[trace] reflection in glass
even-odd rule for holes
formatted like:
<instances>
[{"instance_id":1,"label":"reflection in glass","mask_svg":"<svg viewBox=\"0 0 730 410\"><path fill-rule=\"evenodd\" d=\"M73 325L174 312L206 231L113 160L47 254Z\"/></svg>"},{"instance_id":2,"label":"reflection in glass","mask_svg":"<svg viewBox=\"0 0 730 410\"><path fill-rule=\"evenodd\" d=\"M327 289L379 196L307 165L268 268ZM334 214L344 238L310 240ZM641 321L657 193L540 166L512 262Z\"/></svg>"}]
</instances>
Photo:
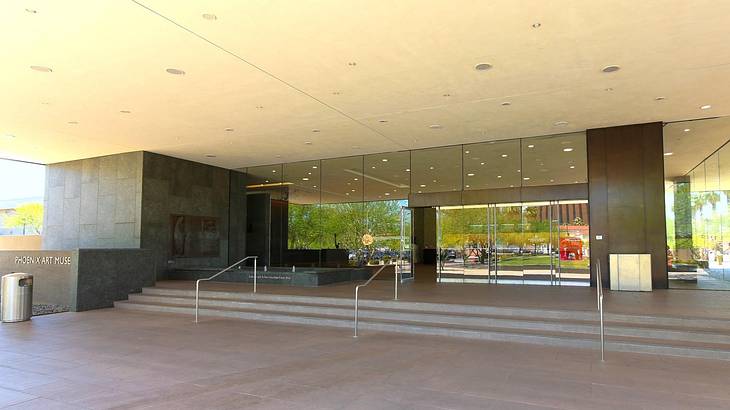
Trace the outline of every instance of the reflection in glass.
<instances>
[{"instance_id":1,"label":"reflection in glass","mask_svg":"<svg viewBox=\"0 0 730 410\"><path fill-rule=\"evenodd\" d=\"M522 139L522 168L523 186L534 186L564 184L587 183L587 170L586 137L584 132L578 133L564 134L552 136Z\"/></svg>"},{"instance_id":2,"label":"reflection in glass","mask_svg":"<svg viewBox=\"0 0 730 410\"><path fill-rule=\"evenodd\" d=\"M517 187L521 186L521 175L520 140L509 140L463 145L464 162L463 177L465 190L487 189Z\"/></svg>"},{"instance_id":3,"label":"reflection in glass","mask_svg":"<svg viewBox=\"0 0 730 410\"><path fill-rule=\"evenodd\" d=\"M412 151L411 156L411 162L412 174L411 176L412 192L423 193L457 191L462 189L462 146L452 146L449 147L426 149Z\"/></svg>"}]
</instances>

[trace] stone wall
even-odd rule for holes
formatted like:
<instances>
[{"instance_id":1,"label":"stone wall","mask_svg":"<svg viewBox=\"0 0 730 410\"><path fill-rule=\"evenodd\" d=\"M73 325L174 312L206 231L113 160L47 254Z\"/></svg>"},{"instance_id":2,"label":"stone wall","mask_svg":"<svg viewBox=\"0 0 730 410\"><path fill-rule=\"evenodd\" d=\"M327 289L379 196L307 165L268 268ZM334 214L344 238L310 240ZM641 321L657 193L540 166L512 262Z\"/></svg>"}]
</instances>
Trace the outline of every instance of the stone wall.
<instances>
[{"instance_id":1,"label":"stone wall","mask_svg":"<svg viewBox=\"0 0 730 410\"><path fill-rule=\"evenodd\" d=\"M224 267L229 265L229 254L236 257L245 253L245 186L241 185L242 178L235 178L234 184L241 187L232 191L232 175L237 176L236 172L221 168L153 153L145 152L143 161L142 220L141 247L152 250L156 258L157 278L162 280L169 269L192 267ZM212 217L217 218L220 237L220 248L217 256L175 258L171 257L171 215L187 215ZM237 209L235 215L231 218L231 202ZM231 231L230 227L231 220L235 221ZM233 245L234 249L229 251L229 245Z\"/></svg>"},{"instance_id":2,"label":"stone wall","mask_svg":"<svg viewBox=\"0 0 730 410\"><path fill-rule=\"evenodd\" d=\"M47 170L44 223L42 249L107 248L139 248L141 227L142 162L143 152L133 152L47 165Z\"/></svg>"}]
</instances>

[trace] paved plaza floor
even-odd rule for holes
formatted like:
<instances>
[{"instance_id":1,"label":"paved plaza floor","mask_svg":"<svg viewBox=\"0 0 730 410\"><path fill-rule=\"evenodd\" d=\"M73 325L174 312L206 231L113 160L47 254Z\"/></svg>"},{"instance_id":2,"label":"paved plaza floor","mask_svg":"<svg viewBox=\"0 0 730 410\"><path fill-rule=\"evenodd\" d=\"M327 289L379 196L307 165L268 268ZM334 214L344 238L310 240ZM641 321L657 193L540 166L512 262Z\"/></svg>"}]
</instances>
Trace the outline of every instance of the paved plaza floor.
<instances>
[{"instance_id":1,"label":"paved plaza floor","mask_svg":"<svg viewBox=\"0 0 730 410\"><path fill-rule=\"evenodd\" d=\"M130 408L177 409L538 409L542 408L611 409L730 408L730 363L646 355L610 353L603 364L595 351L366 332L358 339L351 338L350 330L296 326L206 318L196 326L188 316L141 313L107 309L80 313L65 313L38 317L29 322L0 325L0 407L14 409L75 409Z\"/></svg>"}]
</instances>

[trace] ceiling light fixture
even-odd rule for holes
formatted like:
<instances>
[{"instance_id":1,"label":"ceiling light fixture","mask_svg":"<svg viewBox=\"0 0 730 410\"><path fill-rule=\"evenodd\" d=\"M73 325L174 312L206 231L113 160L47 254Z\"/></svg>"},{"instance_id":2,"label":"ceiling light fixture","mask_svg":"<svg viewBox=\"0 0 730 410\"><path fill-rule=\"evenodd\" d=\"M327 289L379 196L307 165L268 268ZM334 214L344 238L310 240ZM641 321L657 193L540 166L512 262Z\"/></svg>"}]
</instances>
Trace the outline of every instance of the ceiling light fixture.
<instances>
[{"instance_id":1,"label":"ceiling light fixture","mask_svg":"<svg viewBox=\"0 0 730 410\"><path fill-rule=\"evenodd\" d=\"M655 100L658 101L662 101L666 99L666 97L662 96L659 96L655 97Z\"/></svg>"},{"instance_id":2,"label":"ceiling light fixture","mask_svg":"<svg viewBox=\"0 0 730 410\"><path fill-rule=\"evenodd\" d=\"M472 173L468 173L467 175L468 177L472 177L476 174Z\"/></svg>"},{"instance_id":3,"label":"ceiling light fixture","mask_svg":"<svg viewBox=\"0 0 730 410\"><path fill-rule=\"evenodd\" d=\"M541 27L541 23L540 22L536 22L532 24L532 27L536 29Z\"/></svg>"},{"instance_id":4,"label":"ceiling light fixture","mask_svg":"<svg viewBox=\"0 0 730 410\"><path fill-rule=\"evenodd\" d=\"M309 181L309 178L307 177L303 177L302 180L305 181Z\"/></svg>"},{"instance_id":5,"label":"ceiling light fixture","mask_svg":"<svg viewBox=\"0 0 730 410\"><path fill-rule=\"evenodd\" d=\"M184 75L186 74L185 71L179 69L173 68L167 68L165 71L170 74L175 75Z\"/></svg>"},{"instance_id":6,"label":"ceiling light fixture","mask_svg":"<svg viewBox=\"0 0 730 410\"><path fill-rule=\"evenodd\" d=\"M479 63L474 66L475 70L481 71L485 71L489 70L493 67L491 64L487 63Z\"/></svg>"},{"instance_id":7,"label":"ceiling light fixture","mask_svg":"<svg viewBox=\"0 0 730 410\"><path fill-rule=\"evenodd\" d=\"M526 147L530 148L534 148L535 147L534 144L531 144Z\"/></svg>"},{"instance_id":8,"label":"ceiling light fixture","mask_svg":"<svg viewBox=\"0 0 730 410\"><path fill-rule=\"evenodd\" d=\"M507 158L509 156L506 154L501 154L502 159L503 158Z\"/></svg>"},{"instance_id":9,"label":"ceiling light fixture","mask_svg":"<svg viewBox=\"0 0 730 410\"><path fill-rule=\"evenodd\" d=\"M382 123L386 123L389 121L385 119L380 119L379 122Z\"/></svg>"},{"instance_id":10,"label":"ceiling light fixture","mask_svg":"<svg viewBox=\"0 0 730 410\"><path fill-rule=\"evenodd\" d=\"M312 145L312 142L310 141L305 141L304 144L307 145Z\"/></svg>"},{"instance_id":11,"label":"ceiling light fixture","mask_svg":"<svg viewBox=\"0 0 730 410\"><path fill-rule=\"evenodd\" d=\"M441 125L437 124L433 124L429 126L429 128L434 129L441 129L442 127Z\"/></svg>"},{"instance_id":12,"label":"ceiling light fixture","mask_svg":"<svg viewBox=\"0 0 730 410\"><path fill-rule=\"evenodd\" d=\"M511 102L507 101L503 102L500 104L503 106L510 106L511 104Z\"/></svg>"},{"instance_id":13,"label":"ceiling light fixture","mask_svg":"<svg viewBox=\"0 0 730 410\"><path fill-rule=\"evenodd\" d=\"M388 162L388 159L386 158L381 159L382 162Z\"/></svg>"},{"instance_id":14,"label":"ceiling light fixture","mask_svg":"<svg viewBox=\"0 0 730 410\"><path fill-rule=\"evenodd\" d=\"M49 67L43 66L39 66L33 65L29 67L33 70L41 72L52 72L53 70Z\"/></svg>"},{"instance_id":15,"label":"ceiling light fixture","mask_svg":"<svg viewBox=\"0 0 730 410\"><path fill-rule=\"evenodd\" d=\"M419 185L421 188L425 188L427 186L425 184L421 184Z\"/></svg>"},{"instance_id":16,"label":"ceiling light fixture","mask_svg":"<svg viewBox=\"0 0 730 410\"><path fill-rule=\"evenodd\" d=\"M445 93L441 95L444 97L449 97L452 95L448 93Z\"/></svg>"},{"instance_id":17,"label":"ceiling light fixture","mask_svg":"<svg viewBox=\"0 0 730 410\"><path fill-rule=\"evenodd\" d=\"M405 169L405 172L410 172L411 170L412 169L409 168Z\"/></svg>"},{"instance_id":18,"label":"ceiling light fixture","mask_svg":"<svg viewBox=\"0 0 730 410\"><path fill-rule=\"evenodd\" d=\"M228 132L231 132L235 130L232 128L225 128L224 130Z\"/></svg>"},{"instance_id":19,"label":"ceiling light fixture","mask_svg":"<svg viewBox=\"0 0 730 410\"><path fill-rule=\"evenodd\" d=\"M311 167L313 168L311 169L316 169L319 167L315 165Z\"/></svg>"},{"instance_id":20,"label":"ceiling light fixture","mask_svg":"<svg viewBox=\"0 0 730 410\"><path fill-rule=\"evenodd\" d=\"M313 134L314 133L317 133L321 131L318 129L312 129Z\"/></svg>"},{"instance_id":21,"label":"ceiling light fixture","mask_svg":"<svg viewBox=\"0 0 730 410\"><path fill-rule=\"evenodd\" d=\"M572 165L568 168L572 169L575 169L575 165Z\"/></svg>"},{"instance_id":22,"label":"ceiling light fixture","mask_svg":"<svg viewBox=\"0 0 730 410\"><path fill-rule=\"evenodd\" d=\"M349 67L350 66L353 67L357 65L357 62L352 61L347 63Z\"/></svg>"},{"instance_id":23,"label":"ceiling light fixture","mask_svg":"<svg viewBox=\"0 0 730 410\"><path fill-rule=\"evenodd\" d=\"M214 158L217 156L214 154L205 154L205 157L210 158Z\"/></svg>"},{"instance_id":24,"label":"ceiling light fixture","mask_svg":"<svg viewBox=\"0 0 730 410\"><path fill-rule=\"evenodd\" d=\"M572 152L573 150L573 148L569 147L565 148L562 150L565 152Z\"/></svg>"},{"instance_id":25,"label":"ceiling light fixture","mask_svg":"<svg viewBox=\"0 0 730 410\"><path fill-rule=\"evenodd\" d=\"M480 165L485 165L485 162L480 162Z\"/></svg>"},{"instance_id":26,"label":"ceiling light fixture","mask_svg":"<svg viewBox=\"0 0 730 410\"><path fill-rule=\"evenodd\" d=\"M129 110L121 110L118 112L125 114L129 114L132 112Z\"/></svg>"},{"instance_id":27,"label":"ceiling light fixture","mask_svg":"<svg viewBox=\"0 0 730 410\"><path fill-rule=\"evenodd\" d=\"M497 178L500 179L503 177L501 175L497 175Z\"/></svg>"},{"instance_id":28,"label":"ceiling light fixture","mask_svg":"<svg viewBox=\"0 0 730 410\"><path fill-rule=\"evenodd\" d=\"M532 179L529 177L523 177L523 181L524 179L526 181Z\"/></svg>"},{"instance_id":29,"label":"ceiling light fixture","mask_svg":"<svg viewBox=\"0 0 730 410\"><path fill-rule=\"evenodd\" d=\"M690 128L686 128L682 131L686 132L690 132L692 130Z\"/></svg>"},{"instance_id":30,"label":"ceiling light fixture","mask_svg":"<svg viewBox=\"0 0 730 410\"><path fill-rule=\"evenodd\" d=\"M700 109L705 110L712 108L712 106L710 105L704 105L700 107Z\"/></svg>"},{"instance_id":31,"label":"ceiling light fixture","mask_svg":"<svg viewBox=\"0 0 730 410\"><path fill-rule=\"evenodd\" d=\"M662 155L666 156L672 156L673 154L673 152L667 152Z\"/></svg>"},{"instance_id":32,"label":"ceiling light fixture","mask_svg":"<svg viewBox=\"0 0 730 410\"><path fill-rule=\"evenodd\" d=\"M616 65L607 65L609 66L605 66L601 71L604 73L611 73L619 71L621 69L620 66Z\"/></svg>"},{"instance_id":33,"label":"ceiling light fixture","mask_svg":"<svg viewBox=\"0 0 730 410\"><path fill-rule=\"evenodd\" d=\"M566 121L558 121L554 123L554 126L564 126L568 125L568 122Z\"/></svg>"}]
</instances>

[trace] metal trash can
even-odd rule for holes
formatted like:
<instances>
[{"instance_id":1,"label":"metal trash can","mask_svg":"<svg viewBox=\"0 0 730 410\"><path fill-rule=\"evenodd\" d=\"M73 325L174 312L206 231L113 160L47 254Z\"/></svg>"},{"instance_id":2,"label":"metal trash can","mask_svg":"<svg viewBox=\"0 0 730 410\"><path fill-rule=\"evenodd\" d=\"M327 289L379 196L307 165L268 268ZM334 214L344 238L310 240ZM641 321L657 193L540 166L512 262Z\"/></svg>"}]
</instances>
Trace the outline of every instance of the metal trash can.
<instances>
[{"instance_id":1,"label":"metal trash can","mask_svg":"<svg viewBox=\"0 0 730 410\"><path fill-rule=\"evenodd\" d=\"M29 320L32 315L32 303L33 275L25 273L13 273L2 276L0 287L0 318L2 322L19 322Z\"/></svg>"}]
</instances>

